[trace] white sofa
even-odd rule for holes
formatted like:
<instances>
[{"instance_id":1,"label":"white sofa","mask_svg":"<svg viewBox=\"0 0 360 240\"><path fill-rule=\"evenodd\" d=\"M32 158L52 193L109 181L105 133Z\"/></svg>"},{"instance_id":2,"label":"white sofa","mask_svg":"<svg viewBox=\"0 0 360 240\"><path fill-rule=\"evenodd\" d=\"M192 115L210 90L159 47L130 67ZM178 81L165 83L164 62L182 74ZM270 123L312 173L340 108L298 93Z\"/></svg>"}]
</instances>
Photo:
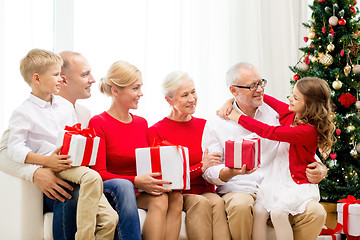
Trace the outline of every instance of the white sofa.
<instances>
[{"instance_id":1,"label":"white sofa","mask_svg":"<svg viewBox=\"0 0 360 240\"><path fill-rule=\"evenodd\" d=\"M0 216L0 239L13 240L38 240L43 239L48 240L52 240L52 213L43 214L43 196L40 190L34 184L19 178L12 176L0 171L0 189L1 193ZM182 240L187 239L185 225L185 211L182 214L182 225L179 238ZM139 209L139 214L141 226L142 226L146 216L146 211ZM269 227L268 232L268 240L275 240L274 230Z\"/></svg>"}]
</instances>

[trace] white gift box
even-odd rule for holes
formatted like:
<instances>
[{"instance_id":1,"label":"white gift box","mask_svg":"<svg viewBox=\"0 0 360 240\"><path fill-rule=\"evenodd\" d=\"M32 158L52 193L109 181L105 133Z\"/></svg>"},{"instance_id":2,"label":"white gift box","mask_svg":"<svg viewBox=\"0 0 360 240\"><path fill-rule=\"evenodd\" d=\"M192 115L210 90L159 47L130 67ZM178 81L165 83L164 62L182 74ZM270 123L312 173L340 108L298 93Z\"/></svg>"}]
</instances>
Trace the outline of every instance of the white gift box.
<instances>
[{"instance_id":1,"label":"white gift box","mask_svg":"<svg viewBox=\"0 0 360 240\"><path fill-rule=\"evenodd\" d=\"M163 186L170 189L183 190L189 190L190 188L189 156L189 152L187 147L167 146L159 146L156 147L139 148L135 150L136 156L136 167L138 176L150 173L161 172L162 174L161 179L166 180L172 182L172 184L163 184Z\"/></svg>"},{"instance_id":2,"label":"white gift box","mask_svg":"<svg viewBox=\"0 0 360 240\"><path fill-rule=\"evenodd\" d=\"M261 164L260 158L261 154L260 145L260 138L253 138L245 139L247 138L236 141L229 140L225 142L225 166L232 168L241 168L245 163L247 169L252 169L257 166Z\"/></svg>"},{"instance_id":3,"label":"white gift box","mask_svg":"<svg viewBox=\"0 0 360 240\"><path fill-rule=\"evenodd\" d=\"M318 236L316 240L341 240L341 234L337 233L338 234L328 235L322 235Z\"/></svg>"},{"instance_id":4,"label":"white gift box","mask_svg":"<svg viewBox=\"0 0 360 240\"><path fill-rule=\"evenodd\" d=\"M348 210L349 208L348 225L348 234L352 236L360 236L360 204L350 204ZM343 208L345 204L346 203L338 203L337 206L338 218L338 222L342 224L343 224L344 217L343 214ZM341 233L344 233L344 226L341 231Z\"/></svg>"},{"instance_id":5,"label":"white gift box","mask_svg":"<svg viewBox=\"0 0 360 240\"><path fill-rule=\"evenodd\" d=\"M64 146L60 154L64 155L68 155L72 156L68 160L72 161L71 166L88 166L95 165L97 156L98 149L100 141L99 137L90 138L92 137L86 137L79 134L65 134L69 132L65 130L59 131L56 146L57 147ZM64 142L64 137L69 138L71 137L69 146L66 139ZM66 150L68 145L68 151L63 152L65 148Z\"/></svg>"}]
</instances>

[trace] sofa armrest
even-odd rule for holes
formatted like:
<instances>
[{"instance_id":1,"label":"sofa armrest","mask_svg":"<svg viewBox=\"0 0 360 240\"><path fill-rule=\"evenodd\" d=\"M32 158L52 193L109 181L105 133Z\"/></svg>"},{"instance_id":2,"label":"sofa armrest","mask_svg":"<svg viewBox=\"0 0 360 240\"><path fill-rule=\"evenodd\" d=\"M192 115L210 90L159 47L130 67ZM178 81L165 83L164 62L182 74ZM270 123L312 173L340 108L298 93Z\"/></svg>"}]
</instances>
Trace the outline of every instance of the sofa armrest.
<instances>
[{"instance_id":1,"label":"sofa armrest","mask_svg":"<svg viewBox=\"0 0 360 240\"><path fill-rule=\"evenodd\" d=\"M2 198L0 206L0 227L1 237L4 239L17 239L21 240L36 239L43 239L43 193L32 183L16 177L12 176L0 171L0 190L2 193Z\"/></svg>"}]
</instances>

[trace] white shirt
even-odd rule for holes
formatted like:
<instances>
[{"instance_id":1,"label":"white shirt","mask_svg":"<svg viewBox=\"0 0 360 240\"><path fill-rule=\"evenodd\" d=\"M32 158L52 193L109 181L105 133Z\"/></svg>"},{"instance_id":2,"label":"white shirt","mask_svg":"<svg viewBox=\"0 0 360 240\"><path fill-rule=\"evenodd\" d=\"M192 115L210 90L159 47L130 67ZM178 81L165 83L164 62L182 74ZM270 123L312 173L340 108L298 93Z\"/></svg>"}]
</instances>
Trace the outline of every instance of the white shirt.
<instances>
[{"instance_id":1,"label":"white shirt","mask_svg":"<svg viewBox=\"0 0 360 240\"><path fill-rule=\"evenodd\" d=\"M43 100L31 94L30 94L29 98L22 103L13 113L9 122L9 128L10 132L8 142L8 149L7 151L9 158L19 163L24 163L26 157L29 152L32 152L43 155L50 155L56 148L56 142L59 130L63 130L66 125L71 126L77 122L77 119L73 105L63 97L52 95L52 103Z\"/></svg>"},{"instance_id":2,"label":"white shirt","mask_svg":"<svg viewBox=\"0 0 360 240\"><path fill-rule=\"evenodd\" d=\"M224 164L219 165L208 168L204 173L203 176L207 181L217 186L216 191L221 194L224 194L230 192L235 192L256 193L258 184L259 185L270 162L275 158L279 144L279 142L261 138L261 166L260 169L251 174L245 175L238 175L226 182L221 181L219 177L220 170L224 168ZM207 147L209 153L218 152L224 156L225 141L230 140L240 140L241 137L252 136L260 137L253 133L243 128L241 125L230 120L225 120L217 116L215 116L207 121L204 129L202 141L202 146L203 152ZM275 126L279 125L279 115L270 107L267 104L263 103L257 110L255 114L254 119L258 120L267 124ZM232 108L243 114L236 104L235 101Z\"/></svg>"}]
</instances>

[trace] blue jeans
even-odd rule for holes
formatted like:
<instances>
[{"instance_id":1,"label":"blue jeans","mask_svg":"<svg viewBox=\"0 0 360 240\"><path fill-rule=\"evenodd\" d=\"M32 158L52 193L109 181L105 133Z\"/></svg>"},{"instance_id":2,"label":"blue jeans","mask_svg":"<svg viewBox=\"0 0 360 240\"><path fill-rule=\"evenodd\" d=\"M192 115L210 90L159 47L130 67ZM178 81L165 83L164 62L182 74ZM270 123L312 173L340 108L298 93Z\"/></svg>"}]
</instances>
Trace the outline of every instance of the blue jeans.
<instances>
[{"instance_id":1,"label":"blue jeans","mask_svg":"<svg viewBox=\"0 0 360 240\"><path fill-rule=\"evenodd\" d=\"M130 181L123 179L112 179L104 181L104 193L107 199L111 205L117 212L119 216L119 220L114 239L117 240L141 240L141 234L139 218L137 207L136 199L133 185Z\"/></svg>"},{"instance_id":2,"label":"blue jeans","mask_svg":"<svg viewBox=\"0 0 360 240\"><path fill-rule=\"evenodd\" d=\"M44 199L45 211L54 211L53 224L53 236L54 240L71 240L75 239L75 234L77 229L76 224L76 214L77 206L79 191L79 185L74 183L68 182L74 189L73 191L66 191L73 197L70 199L66 199L65 202L60 202L59 200L55 200L51 199L44 195Z\"/></svg>"}]
</instances>

